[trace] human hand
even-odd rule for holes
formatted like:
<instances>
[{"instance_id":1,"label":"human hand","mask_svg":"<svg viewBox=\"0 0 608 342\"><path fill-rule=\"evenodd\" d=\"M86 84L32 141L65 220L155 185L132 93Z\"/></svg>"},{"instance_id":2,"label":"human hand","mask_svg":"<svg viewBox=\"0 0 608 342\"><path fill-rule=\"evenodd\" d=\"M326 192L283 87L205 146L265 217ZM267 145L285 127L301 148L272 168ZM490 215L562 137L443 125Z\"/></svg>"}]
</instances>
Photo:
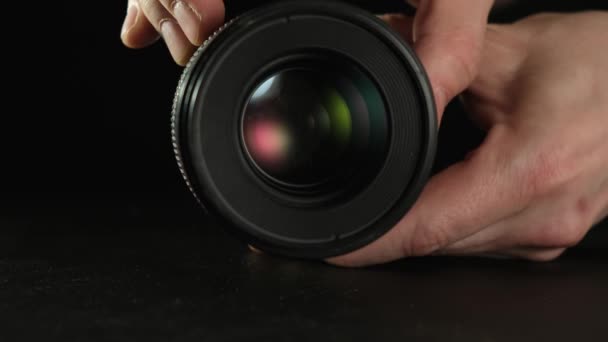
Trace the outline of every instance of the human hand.
<instances>
[{"instance_id":1,"label":"human hand","mask_svg":"<svg viewBox=\"0 0 608 342\"><path fill-rule=\"evenodd\" d=\"M124 44L131 48L142 48L150 45L162 36L175 62L182 66L186 64L194 52L215 29L221 25L224 20L224 5L223 0L128 0L128 8L121 34L121 38Z\"/></svg>"},{"instance_id":2,"label":"human hand","mask_svg":"<svg viewBox=\"0 0 608 342\"><path fill-rule=\"evenodd\" d=\"M396 227L377 241L358 251L328 261L341 266L360 266L386 262L404 257L437 254L462 255L488 255L523 258L541 261L552 260L579 242L593 225L608 215L608 95L608 46L605 41L608 30L608 12L590 12L581 14L533 16L512 25L488 27L478 75L462 98L475 121L489 131L483 144L466 159L432 178L415 205ZM410 37L405 18L391 18L399 21L400 30Z\"/></svg>"}]
</instances>

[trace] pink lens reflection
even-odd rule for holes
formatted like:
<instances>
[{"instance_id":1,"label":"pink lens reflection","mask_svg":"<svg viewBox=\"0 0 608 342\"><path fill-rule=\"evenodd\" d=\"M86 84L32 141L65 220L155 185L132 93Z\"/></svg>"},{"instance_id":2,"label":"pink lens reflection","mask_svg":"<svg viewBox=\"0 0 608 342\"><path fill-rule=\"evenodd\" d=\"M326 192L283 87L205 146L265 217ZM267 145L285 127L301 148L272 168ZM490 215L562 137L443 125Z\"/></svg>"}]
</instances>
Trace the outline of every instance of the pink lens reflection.
<instances>
[{"instance_id":1,"label":"pink lens reflection","mask_svg":"<svg viewBox=\"0 0 608 342\"><path fill-rule=\"evenodd\" d=\"M263 118L248 123L246 127L246 142L248 150L254 160L260 167L276 169L282 167L288 158L289 148L289 133L285 125L275 119L267 118Z\"/></svg>"}]
</instances>

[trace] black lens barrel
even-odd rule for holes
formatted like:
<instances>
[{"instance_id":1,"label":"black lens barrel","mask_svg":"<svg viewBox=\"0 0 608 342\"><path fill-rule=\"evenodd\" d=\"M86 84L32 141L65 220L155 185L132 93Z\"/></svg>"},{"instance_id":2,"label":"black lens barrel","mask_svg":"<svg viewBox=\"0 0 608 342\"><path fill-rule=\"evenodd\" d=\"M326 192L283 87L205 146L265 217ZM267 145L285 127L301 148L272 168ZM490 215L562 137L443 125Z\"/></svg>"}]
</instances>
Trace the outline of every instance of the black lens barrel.
<instances>
[{"instance_id":1,"label":"black lens barrel","mask_svg":"<svg viewBox=\"0 0 608 342\"><path fill-rule=\"evenodd\" d=\"M383 235L403 217L416 200L430 173L435 151L437 124L432 92L423 68L410 47L394 32L374 16L360 9L334 1L294 1L279 3L251 11L228 24L200 48L184 71L175 98L172 121L173 142L180 167L189 187L202 204L230 230L261 250L294 257L323 258L342 254L363 246Z\"/></svg>"}]
</instances>

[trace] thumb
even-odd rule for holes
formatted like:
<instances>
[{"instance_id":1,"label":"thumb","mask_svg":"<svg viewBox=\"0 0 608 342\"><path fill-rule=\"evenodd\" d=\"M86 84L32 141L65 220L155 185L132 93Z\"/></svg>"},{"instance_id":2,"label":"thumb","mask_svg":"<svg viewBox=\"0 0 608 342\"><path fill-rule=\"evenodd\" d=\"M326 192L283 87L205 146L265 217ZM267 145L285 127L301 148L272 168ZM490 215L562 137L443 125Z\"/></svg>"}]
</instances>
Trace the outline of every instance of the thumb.
<instances>
[{"instance_id":1,"label":"thumb","mask_svg":"<svg viewBox=\"0 0 608 342\"><path fill-rule=\"evenodd\" d=\"M382 237L361 249L345 255L325 260L330 263L338 266L357 267L383 263L406 257L430 255L479 232L486 227L523 210L528 203L522 196L526 187L520 180L517 173L504 163L505 155L510 155L512 143L511 132L507 127L496 126L489 134L485 142L466 160L454 165L433 177L426 186L416 203L397 225Z\"/></svg>"},{"instance_id":2,"label":"thumb","mask_svg":"<svg viewBox=\"0 0 608 342\"><path fill-rule=\"evenodd\" d=\"M488 17L493 4L493 0L421 0L414 2L418 9L414 20L413 31L414 47L428 74L434 92L440 120L448 102L468 87L476 76L481 54Z\"/></svg>"}]
</instances>

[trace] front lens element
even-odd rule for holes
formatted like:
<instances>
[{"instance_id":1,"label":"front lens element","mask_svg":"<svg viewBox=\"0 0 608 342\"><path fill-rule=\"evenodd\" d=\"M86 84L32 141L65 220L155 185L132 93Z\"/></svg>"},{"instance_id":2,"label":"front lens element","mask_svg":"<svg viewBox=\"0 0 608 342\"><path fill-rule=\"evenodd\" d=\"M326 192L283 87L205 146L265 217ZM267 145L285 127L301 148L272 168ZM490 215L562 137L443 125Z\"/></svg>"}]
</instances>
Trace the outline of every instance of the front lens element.
<instances>
[{"instance_id":1,"label":"front lens element","mask_svg":"<svg viewBox=\"0 0 608 342\"><path fill-rule=\"evenodd\" d=\"M388 130L386 109L376 86L365 74L353 66L334 66L294 67L280 71L267 78L256 87L245 107L242 125L243 141L249 158L264 176L281 185L296 188L314 187L339 180L346 180L366 168L368 163L382 157L388 140Z\"/></svg>"}]
</instances>

